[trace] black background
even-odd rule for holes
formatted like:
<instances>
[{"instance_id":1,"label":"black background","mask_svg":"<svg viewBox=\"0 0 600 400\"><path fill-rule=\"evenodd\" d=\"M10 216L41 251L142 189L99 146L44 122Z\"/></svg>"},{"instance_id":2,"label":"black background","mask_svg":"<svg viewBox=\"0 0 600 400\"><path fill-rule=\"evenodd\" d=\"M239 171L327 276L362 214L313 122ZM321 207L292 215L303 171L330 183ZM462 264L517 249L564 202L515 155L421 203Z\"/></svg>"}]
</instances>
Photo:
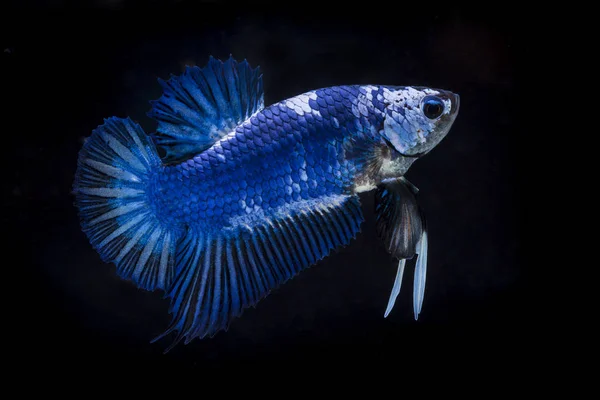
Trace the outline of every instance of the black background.
<instances>
[{"instance_id":1,"label":"black background","mask_svg":"<svg viewBox=\"0 0 600 400\"><path fill-rule=\"evenodd\" d=\"M15 9L5 15L2 42L3 137L4 143L3 224L12 256L2 263L18 276L3 284L8 291L7 318L23 359L36 363L62 360L75 369L111 362L127 368L150 367L226 367L243 363L295 364L301 360L315 363L368 361L372 365L388 363L396 368L407 368L416 360L449 363L467 359L491 365L500 360L528 361L535 344L534 325L529 308L526 264L522 261L523 243L519 139L520 131L516 116L518 60L516 54L515 20L506 12L478 13L436 9L394 11L383 3L363 4L361 9L327 11L299 3L243 9L177 2L140 8L138 2L109 1L85 4L96 8L83 10L82 2L53 1L43 6ZM150 133L156 125L146 116L150 101L161 96L157 78L181 73L185 64L203 65L210 55L223 59L231 55L263 68L266 105L318 87L347 84L423 85L447 89L461 94L461 110L449 135L433 152L414 164L407 176L420 190L420 202L428 217L430 237L429 269L423 309L418 322L412 317L412 268L407 269L403 289L389 318L382 318L395 275L396 263L388 256L374 233L372 193L361 196L366 222L359 237L351 245L304 272L266 298L214 338L179 346L166 355L161 354L168 342L148 343L169 324L168 303L159 293L143 292L116 277L113 265L103 264L81 231L70 191L81 141L107 116L133 117Z\"/></svg>"}]
</instances>

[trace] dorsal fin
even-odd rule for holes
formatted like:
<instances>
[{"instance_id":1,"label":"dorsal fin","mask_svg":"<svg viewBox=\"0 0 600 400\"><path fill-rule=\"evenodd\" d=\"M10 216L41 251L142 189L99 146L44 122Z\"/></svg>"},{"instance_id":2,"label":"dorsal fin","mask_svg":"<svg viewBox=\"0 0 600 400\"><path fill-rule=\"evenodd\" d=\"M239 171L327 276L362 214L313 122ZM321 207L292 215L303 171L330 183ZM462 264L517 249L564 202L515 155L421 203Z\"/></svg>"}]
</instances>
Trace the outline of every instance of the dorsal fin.
<instances>
[{"instance_id":1,"label":"dorsal fin","mask_svg":"<svg viewBox=\"0 0 600 400\"><path fill-rule=\"evenodd\" d=\"M232 131L237 126L264 107L263 85L259 67L251 68L247 61L239 62L230 57L225 63L211 56L207 65L201 69L197 66L187 67L181 76L173 76L167 81L158 79L164 90L163 95L157 100L151 102L152 107L148 115L158 122L157 132L152 135L156 144L162 151L162 159L168 163L186 160L201 152Z\"/></svg>"}]
</instances>

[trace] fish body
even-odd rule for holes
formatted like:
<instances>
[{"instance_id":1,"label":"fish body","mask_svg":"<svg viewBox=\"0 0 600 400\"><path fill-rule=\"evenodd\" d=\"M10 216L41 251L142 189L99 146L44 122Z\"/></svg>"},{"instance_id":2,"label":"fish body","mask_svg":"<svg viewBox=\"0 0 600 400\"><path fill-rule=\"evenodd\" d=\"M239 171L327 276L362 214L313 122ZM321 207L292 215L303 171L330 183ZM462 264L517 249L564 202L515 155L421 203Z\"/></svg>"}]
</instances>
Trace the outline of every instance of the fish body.
<instances>
[{"instance_id":1,"label":"fish body","mask_svg":"<svg viewBox=\"0 0 600 400\"><path fill-rule=\"evenodd\" d=\"M357 102L358 95L365 88L357 87L336 87L307 93L273 105L257 113L212 146L189 160L166 168L156 175L156 200L159 212L170 216L176 223L193 224L204 229L221 229L230 225L232 220L248 218L265 218L283 208L293 208L296 203L311 201L325 201L329 197L352 194L357 190L356 179L364 171L366 161L352 152L353 140L374 141L373 130L384 118L374 113L364 118L353 113L352 104Z\"/></svg>"},{"instance_id":2,"label":"fish body","mask_svg":"<svg viewBox=\"0 0 600 400\"><path fill-rule=\"evenodd\" d=\"M379 234L384 235L390 252L402 261L423 249L424 224L418 224L418 234L408 237L399 227L414 226L410 215L420 221L418 210L409 215L389 211L416 202L406 183L400 180L415 160L432 149L448 132L458 111L458 96L448 91L417 87L365 85L336 86L314 90L264 107L261 74L246 63L230 59L223 63L212 58L204 68L194 67L162 84L165 90L148 114L159 122L157 132L148 136L130 119L110 118L94 132L80 153L74 189L84 231L105 261L116 263L119 275L148 290L162 289L171 300L172 324L161 337L174 331L180 332L174 343L212 335L227 328L232 320L284 282L338 248L348 244L359 231L363 219L357 193L379 188L378 198L386 217ZM398 238L403 238L404 247L398 245Z\"/></svg>"},{"instance_id":3,"label":"fish body","mask_svg":"<svg viewBox=\"0 0 600 400\"><path fill-rule=\"evenodd\" d=\"M164 168L156 177L155 189L158 212L182 224L193 224L204 229L219 229L229 226L232 219L243 218L250 215L254 218L265 218L282 207L293 208L295 203L312 200L323 201L326 197L354 194L371 188L386 177L403 175L416 158L406 157L386 147L385 139L378 134L385 121L384 102L395 91L405 89L382 86L356 86L333 87L312 91L275 104L260 111L241 124L232 132L201 153L184 162ZM370 152L379 152L378 170L364 154Z\"/></svg>"}]
</instances>

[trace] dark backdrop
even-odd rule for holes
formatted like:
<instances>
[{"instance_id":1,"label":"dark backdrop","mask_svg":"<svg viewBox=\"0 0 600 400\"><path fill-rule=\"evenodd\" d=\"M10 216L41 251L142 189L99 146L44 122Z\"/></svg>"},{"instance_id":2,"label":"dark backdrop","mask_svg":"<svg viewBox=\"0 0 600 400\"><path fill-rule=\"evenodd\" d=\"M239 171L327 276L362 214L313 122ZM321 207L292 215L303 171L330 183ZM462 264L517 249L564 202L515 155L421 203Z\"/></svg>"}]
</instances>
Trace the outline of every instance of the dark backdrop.
<instances>
[{"instance_id":1,"label":"dark backdrop","mask_svg":"<svg viewBox=\"0 0 600 400\"><path fill-rule=\"evenodd\" d=\"M6 15L2 45L3 135L3 223L10 245L2 267L18 275L2 284L8 291L7 309L16 314L9 322L23 358L33 362L64 360L80 369L107 361L123 366L226 366L236 362L255 363L265 361L280 363L368 360L372 363L390 362L397 367L407 367L414 359L448 361L467 356L492 363L507 357L524 358L533 342L525 282L526 266L521 260L522 234L521 223L519 130L515 116L517 59L515 53L514 22L507 13L480 14L428 9L399 14L380 5L363 4L364 10L327 12L295 2L286 13L283 7L264 12L178 2L162 9L136 9L134 2L107 1L91 11L47 7L15 10ZM156 126L144 113L161 92L156 79L181 73L185 64L203 65L210 55L225 59L231 54L263 68L266 105L323 86L350 84L424 85L448 89L461 95L461 111L447 139L410 169L408 177L420 190L420 202L428 217L430 233L429 269L423 309L418 322L412 317L412 268L408 269L395 309L386 320L383 315L397 267L374 234L372 193L361 196L366 222L358 239L281 287L214 338L179 346L166 356L161 353L167 342L148 343L169 324L168 303L159 293L143 292L116 277L114 266L103 264L81 231L70 191L81 141L107 116L133 117L149 132ZM69 6L69 2L54 1L54 7Z\"/></svg>"}]
</instances>

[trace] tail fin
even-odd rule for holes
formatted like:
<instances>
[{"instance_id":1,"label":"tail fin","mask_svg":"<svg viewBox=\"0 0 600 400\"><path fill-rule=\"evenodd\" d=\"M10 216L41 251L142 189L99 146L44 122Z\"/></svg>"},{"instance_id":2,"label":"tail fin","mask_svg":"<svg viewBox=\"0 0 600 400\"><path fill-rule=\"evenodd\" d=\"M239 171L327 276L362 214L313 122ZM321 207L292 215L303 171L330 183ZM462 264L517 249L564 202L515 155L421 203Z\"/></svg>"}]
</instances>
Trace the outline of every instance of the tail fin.
<instances>
[{"instance_id":1,"label":"tail fin","mask_svg":"<svg viewBox=\"0 0 600 400\"><path fill-rule=\"evenodd\" d=\"M139 126L130 119L121 119L113 117L105 120L104 124L98 127L86 141L79 155L78 163L74 184L75 205L79 210L82 228L93 246L99 252L104 262L114 262L117 267L117 273L124 279L131 280L139 287L147 290L166 289L173 280L175 247L178 237L176 230L162 225L154 211L148 189L151 174L161 168L161 161L152 142Z\"/></svg>"}]
</instances>

